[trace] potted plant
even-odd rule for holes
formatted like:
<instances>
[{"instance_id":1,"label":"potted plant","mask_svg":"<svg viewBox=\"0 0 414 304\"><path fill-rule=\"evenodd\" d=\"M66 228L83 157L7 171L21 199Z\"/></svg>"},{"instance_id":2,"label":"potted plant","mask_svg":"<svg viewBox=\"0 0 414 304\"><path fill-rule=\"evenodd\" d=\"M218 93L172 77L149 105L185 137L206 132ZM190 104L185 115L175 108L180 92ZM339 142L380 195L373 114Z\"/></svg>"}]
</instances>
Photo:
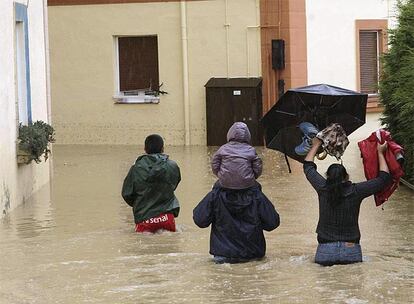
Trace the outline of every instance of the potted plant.
<instances>
[{"instance_id":1,"label":"potted plant","mask_svg":"<svg viewBox=\"0 0 414 304\"><path fill-rule=\"evenodd\" d=\"M48 124L42 121L37 121L28 125L19 124L19 132L17 150L17 162L20 164L28 164L33 160L37 163L42 162L40 158L43 154L45 161L48 159L50 151L49 147L49 143L54 142L54 129Z\"/></svg>"}]
</instances>

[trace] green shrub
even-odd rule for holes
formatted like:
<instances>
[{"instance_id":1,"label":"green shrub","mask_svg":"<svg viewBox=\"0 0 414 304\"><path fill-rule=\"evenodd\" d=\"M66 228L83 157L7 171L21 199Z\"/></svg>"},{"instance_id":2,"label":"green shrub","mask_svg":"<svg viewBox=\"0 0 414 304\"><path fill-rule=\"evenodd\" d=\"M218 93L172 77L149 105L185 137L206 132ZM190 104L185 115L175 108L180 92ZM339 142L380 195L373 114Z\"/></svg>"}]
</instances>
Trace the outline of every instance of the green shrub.
<instances>
[{"instance_id":1,"label":"green shrub","mask_svg":"<svg viewBox=\"0 0 414 304\"><path fill-rule=\"evenodd\" d=\"M389 42L390 48L388 53L383 56L383 72L380 83L380 97L381 101L384 106L384 112L381 120L383 125L390 131L394 139L405 147L405 179L414 184L414 0L403 1L398 3L399 12L397 28L389 31Z\"/></svg>"},{"instance_id":2,"label":"green shrub","mask_svg":"<svg viewBox=\"0 0 414 304\"><path fill-rule=\"evenodd\" d=\"M24 151L30 153L31 157L37 164L41 162L40 156L44 155L45 162L47 160L50 152L49 143L54 142L54 129L48 124L42 121L37 121L32 124L26 125L19 124L19 148Z\"/></svg>"}]
</instances>

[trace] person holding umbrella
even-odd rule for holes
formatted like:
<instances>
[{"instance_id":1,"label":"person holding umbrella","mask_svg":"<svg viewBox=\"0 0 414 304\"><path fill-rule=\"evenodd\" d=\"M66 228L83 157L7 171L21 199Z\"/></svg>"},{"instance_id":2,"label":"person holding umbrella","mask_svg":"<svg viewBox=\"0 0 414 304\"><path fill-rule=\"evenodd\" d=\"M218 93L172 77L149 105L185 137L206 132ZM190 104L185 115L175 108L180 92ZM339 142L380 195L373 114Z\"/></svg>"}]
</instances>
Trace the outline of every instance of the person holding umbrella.
<instances>
[{"instance_id":1,"label":"person holding umbrella","mask_svg":"<svg viewBox=\"0 0 414 304\"><path fill-rule=\"evenodd\" d=\"M365 124L366 116L366 107L368 95L342 88L326 84L316 84L304 87L294 88L287 90L278 101L265 115L261 120L265 130L265 139L267 148L276 150L284 154L289 168L288 157L302 163L308 151L309 146L308 141L302 146L304 131L315 134L334 124L340 125L343 129L347 137L360 127Z\"/></svg>"},{"instance_id":2,"label":"person holding umbrella","mask_svg":"<svg viewBox=\"0 0 414 304\"><path fill-rule=\"evenodd\" d=\"M319 204L319 219L316 231L317 235L318 245L315 257L315 262L324 266L331 266L335 264L346 264L362 262L362 253L360 243L360 233L358 221L360 205L364 198L368 197L378 192L392 180L384 155L386 148L386 142L382 145L378 144L377 150L379 162L379 173L378 177L365 182L355 183L348 181L349 177L345 168L342 164L334 164L330 165L326 173L326 179L317 172L317 167L314 161L315 156L322 143L320 139L315 136L312 140L312 146L304 160L303 168L307 179L318 194Z\"/></svg>"}]
</instances>

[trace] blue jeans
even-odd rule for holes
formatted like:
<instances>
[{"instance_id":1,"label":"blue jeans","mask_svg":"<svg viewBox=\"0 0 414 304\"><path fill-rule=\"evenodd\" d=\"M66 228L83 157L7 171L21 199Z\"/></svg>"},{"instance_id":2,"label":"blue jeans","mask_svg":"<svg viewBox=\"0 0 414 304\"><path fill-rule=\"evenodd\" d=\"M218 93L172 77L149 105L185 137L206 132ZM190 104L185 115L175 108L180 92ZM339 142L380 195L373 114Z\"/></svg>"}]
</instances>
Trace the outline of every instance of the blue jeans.
<instances>
[{"instance_id":1,"label":"blue jeans","mask_svg":"<svg viewBox=\"0 0 414 304\"><path fill-rule=\"evenodd\" d=\"M349 264L353 263L362 262L362 255L361 246L355 243L341 242L334 242L330 243L320 243L318 246L315 258L315 262L321 265L326 266L331 266L335 264Z\"/></svg>"}]
</instances>

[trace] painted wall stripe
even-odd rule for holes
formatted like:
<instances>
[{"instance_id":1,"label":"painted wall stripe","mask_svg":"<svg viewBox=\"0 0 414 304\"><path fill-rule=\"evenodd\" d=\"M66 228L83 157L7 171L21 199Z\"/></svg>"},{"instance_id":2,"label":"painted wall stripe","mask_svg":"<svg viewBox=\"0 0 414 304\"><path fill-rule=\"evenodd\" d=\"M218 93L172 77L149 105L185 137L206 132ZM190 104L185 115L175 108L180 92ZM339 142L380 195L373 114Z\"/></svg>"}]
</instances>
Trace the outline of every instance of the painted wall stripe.
<instances>
[{"instance_id":1,"label":"painted wall stripe","mask_svg":"<svg viewBox=\"0 0 414 304\"><path fill-rule=\"evenodd\" d=\"M32 122L32 115L31 98L31 94L30 71L30 67L29 44L29 36L28 23L27 6L19 3L15 3L15 21L23 22L24 26L25 46L25 55L26 75L27 103L28 119L28 123L31 124Z\"/></svg>"}]
</instances>

